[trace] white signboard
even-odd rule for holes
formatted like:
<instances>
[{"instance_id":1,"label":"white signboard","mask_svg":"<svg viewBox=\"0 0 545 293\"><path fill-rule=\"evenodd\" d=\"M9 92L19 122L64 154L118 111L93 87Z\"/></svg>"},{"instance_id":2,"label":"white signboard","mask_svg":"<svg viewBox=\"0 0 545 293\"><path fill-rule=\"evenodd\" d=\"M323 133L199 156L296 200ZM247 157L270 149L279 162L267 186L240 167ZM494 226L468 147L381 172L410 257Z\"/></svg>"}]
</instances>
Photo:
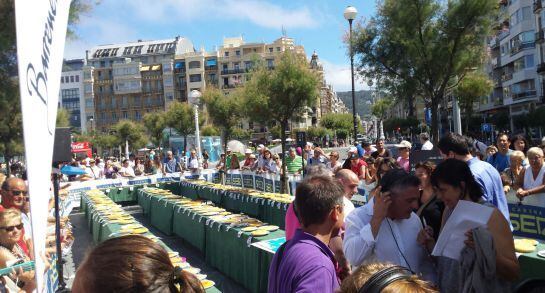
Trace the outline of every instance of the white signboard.
<instances>
[{"instance_id":1,"label":"white signboard","mask_svg":"<svg viewBox=\"0 0 545 293\"><path fill-rule=\"evenodd\" d=\"M44 264L41 257L44 251L48 212L48 205L51 182L52 159L60 81L70 1L66 0L33 1L29 0L15 0L18 60L20 91L23 120L26 163L29 183L29 189L32 220L32 236L34 244L34 254L36 265L38 292L42 291L44 276Z\"/></svg>"}]
</instances>

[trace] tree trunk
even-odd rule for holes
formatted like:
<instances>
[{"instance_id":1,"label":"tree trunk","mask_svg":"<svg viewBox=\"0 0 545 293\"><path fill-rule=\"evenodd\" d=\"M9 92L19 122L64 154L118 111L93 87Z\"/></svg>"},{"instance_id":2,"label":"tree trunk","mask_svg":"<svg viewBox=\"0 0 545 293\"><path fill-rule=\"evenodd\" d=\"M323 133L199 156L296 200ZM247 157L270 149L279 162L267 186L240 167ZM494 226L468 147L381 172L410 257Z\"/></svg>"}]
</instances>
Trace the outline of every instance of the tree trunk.
<instances>
[{"instance_id":1,"label":"tree trunk","mask_svg":"<svg viewBox=\"0 0 545 293\"><path fill-rule=\"evenodd\" d=\"M285 133L287 129L288 124L287 120L281 122L281 140L282 160L281 189L281 193L288 194L289 192L287 176L286 155L285 156L286 142L286 135Z\"/></svg>"},{"instance_id":2,"label":"tree trunk","mask_svg":"<svg viewBox=\"0 0 545 293\"><path fill-rule=\"evenodd\" d=\"M11 157L8 155L4 155L4 158L6 162L6 177L9 178L11 174L11 169L10 171L11 164L10 166Z\"/></svg>"},{"instance_id":3,"label":"tree trunk","mask_svg":"<svg viewBox=\"0 0 545 293\"><path fill-rule=\"evenodd\" d=\"M415 116L414 111L415 113L415 107L414 105L415 99L414 95L410 95L408 98L408 115L409 117L413 117Z\"/></svg>"},{"instance_id":4,"label":"tree trunk","mask_svg":"<svg viewBox=\"0 0 545 293\"><path fill-rule=\"evenodd\" d=\"M432 141L436 144L437 144L440 138L439 126L438 107L437 97L432 97L431 106L432 122L431 129L431 133Z\"/></svg>"}]
</instances>

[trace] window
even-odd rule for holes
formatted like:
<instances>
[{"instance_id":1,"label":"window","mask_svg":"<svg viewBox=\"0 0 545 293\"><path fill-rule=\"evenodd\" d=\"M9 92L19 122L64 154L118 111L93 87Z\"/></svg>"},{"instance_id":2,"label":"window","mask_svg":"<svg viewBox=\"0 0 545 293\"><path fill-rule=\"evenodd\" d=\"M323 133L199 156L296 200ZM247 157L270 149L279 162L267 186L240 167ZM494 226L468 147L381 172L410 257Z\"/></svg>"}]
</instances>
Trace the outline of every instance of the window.
<instances>
[{"instance_id":1,"label":"window","mask_svg":"<svg viewBox=\"0 0 545 293\"><path fill-rule=\"evenodd\" d=\"M90 98L86 98L85 101L85 107L91 109L89 108L93 108L94 104L93 106L93 101L92 97L90 100Z\"/></svg>"},{"instance_id":2,"label":"window","mask_svg":"<svg viewBox=\"0 0 545 293\"><path fill-rule=\"evenodd\" d=\"M139 107L140 107L141 103L141 99L140 96L134 96L133 105Z\"/></svg>"},{"instance_id":3,"label":"window","mask_svg":"<svg viewBox=\"0 0 545 293\"><path fill-rule=\"evenodd\" d=\"M141 116L140 111L136 110L135 112L134 110L134 116L137 121L141 120Z\"/></svg>"},{"instance_id":4,"label":"window","mask_svg":"<svg viewBox=\"0 0 545 293\"><path fill-rule=\"evenodd\" d=\"M135 47L133 55L134 54L141 54L141 50L143 47L143 45L142 45Z\"/></svg>"},{"instance_id":5,"label":"window","mask_svg":"<svg viewBox=\"0 0 545 293\"><path fill-rule=\"evenodd\" d=\"M191 75L190 76L190 82L200 82L201 80L201 75L199 74L193 74Z\"/></svg>"},{"instance_id":6,"label":"window","mask_svg":"<svg viewBox=\"0 0 545 293\"><path fill-rule=\"evenodd\" d=\"M115 121L117 120L117 113L116 112L112 112L112 116L111 114L112 118L112 120Z\"/></svg>"},{"instance_id":7,"label":"window","mask_svg":"<svg viewBox=\"0 0 545 293\"><path fill-rule=\"evenodd\" d=\"M227 50L225 53L224 51L224 56L227 57L229 57L229 53Z\"/></svg>"},{"instance_id":8,"label":"window","mask_svg":"<svg viewBox=\"0 0 545 293\"><path fill-rule=\"evenodd\" d=\"M189 61L188 67L189 65L189 69L197 69L201 67L201 65L200 61L191 61L190 63Z\"/></svg>"},{"instance_id":9,"label":"window","mask_svg":"<svg viewBox=\"0 0 545 293\"><path fill-rule=\"evenodd\" d=\"M64 77L61 76L61 83L64 83Z\"/></svg>"},{"instance_id":10,"label":"window","mask_svg":"<svg viewBox=\"0 0 545 293\"><path fill-rule=\"evenodd\" d=\"M128 106L128 98L127 96L123 96L122 99L122 108L127 108Z\"/></svg>"},{"instance_id":11,"label":"window","mask_svg":"<svg viewBox=\"0 0 545 293\"><path fill-rule=\"evenodd\" d=\"M164 80L164 86L167 87L171 87L173 86L173 82L172 77L166 77Z\"/></svg>"},{"instance_id":12,"label":"window","mask_svg":"<svg viewBox=\"0 0 545 293\"><path fill-rule=\"evenodd\" d=\"M116 98L117 97L113 96L111 98L111 108L116 108Z\"/></svg>"},{"instance_id":13,"label":"window","mask_svg":"<svg viewBox=\"0 0 545 293\"><path fill-rule=\"evenodd\" d=\"M106 107L106 102L104 98L103 97L100 101L100 107L103 111Z\"/></svg>"},{"instance_id":14,"label":"window","mask_svg":"<svg viewBox=\"0 0 545 293\"><path fill-rule=\"evenodd\" d=\"M99 78L102 77L102 72L100 71L97 72Z\"/></svg>"},{"instance_id":15,"label":"window","mask_svg":"<svg viewBox=\"0 0 545 293\"><path fill-rule=\"evenodd\" d=\"M281 51L281 47L276 47L276 51L279 52Z\"/></svg>"},{"instance_id":16,"label":"window","mask_svg":"<svg viewBox=\"0 0 545 293\"><path fill-rule=\"evenodd\" d=\"M514 70L515 72L526 69L531 68L533 68L535 65L534 59L534 55L528 55L523 57L522 57L514 61Z\"/></svg>"},{"instance_id":17,"label":"window","mask_svg":"<svg viewBox=\"0 0 545 293\"><path fill-rule=\"evenodd\" d=\"M152 98L151 97L147 97L146 100L146 106L148 106L148 107L152 105Z\"/></svg>"},{"instance_id":18,"label":"window","mask_svg":"<svg viewBox=\"0 0 545 293\"><path fill-rule=\"evenodd\" d=\"M271 53L273 53L273 48L271 46L269 49L270 54Z\"/></svg>"},{"instance_id":19,"label":"window","mask_svg":"<svg viewBox=\"0 0 545 293\"><path fill-rule=\"evenodd\" d=\"M241 63L238 62L234 63L234 68L235 70L239 70L240 68L240 64Z\"/></svg>"},{"instance_id":20,"label":"window","mask_svg":"<svg viewBox=\"0 0 545 293\"><path fill-rule=\"evenodd\" d=\"M74 76L70 76L70 82L72 82L73 84L74 80Z\"/></svg>"},{"instance_id":21,"label":"window","mask_svg":"<svg viewBox=\"0 0 545 293\"><path fill-rule=\"evenodd\" d=\"M519 9L512 14L511 13L510 20L510 27L512 27L524 21L528 20L533 19L533 14L532 9L530 6L526 6Z\"/></svg>"},{"instance_id":22,"label":"window","mask_svg":"<svg viewBox=\"0 0 545 293\"><path fill-rule=\"evenodd\" d=\"M127 111L123 111L122 114L122 118L124 119L128 119L128 112Z\"/></svg>"},{"instance_id":23,"label":"window","mask_svg":"<svg viewBox=\"0 0 545 293\"><path fill-rule=\"evenodd\" d=\"M224 71L228 70L228 64L226 63L225 62L222 66L222 70Z\"/></svg>"},{"instance_id":24,"label":"window","mask_svg":"<svg viewBox=\"0 0 545 293\"><path fill-rule=\"evenodd\" d=\"M75 77L75 81L78 82L79 82L79 75L76 75Z\"/></svg>"},{"instance_id":25,"label":"window","mask_svg":"<svg viewBox=\"0 0 545 293\"><path fill-rule=\"evenodd\" d=\"M240 50L236 50L235 54L236 56L240 56L241 54Z\"/></svg>"},{"instance_id":26,"label":"window","mask_svg":"<svg viewBox=\"0 0 545 293\"><path fill-rule=\"evenodd\" d=\"M212 82L216 82L217 81L216 78L216 74L209 74L208 76L208 80Z\"/></svg>"},{"instance_id":27,"label":"window","mask_svg":"<svg viewBox=\"0 0 545 293\"><path fill-rule=\"evenodd\" d=\"M267 66L270 68L274 67L274 60L272 59L267 59Z\"/></svg>"},{"instance_id":28,"label":"window","mask_svg":"<svg viewBox=\"0 0 545 293\"><path fill-rule=\"evenodd\" d=\"M245 61L244 64L246 65L244 65L246 69L251 69L253 66L253 62L251 61Z\"/></svg>"}]
</instances>

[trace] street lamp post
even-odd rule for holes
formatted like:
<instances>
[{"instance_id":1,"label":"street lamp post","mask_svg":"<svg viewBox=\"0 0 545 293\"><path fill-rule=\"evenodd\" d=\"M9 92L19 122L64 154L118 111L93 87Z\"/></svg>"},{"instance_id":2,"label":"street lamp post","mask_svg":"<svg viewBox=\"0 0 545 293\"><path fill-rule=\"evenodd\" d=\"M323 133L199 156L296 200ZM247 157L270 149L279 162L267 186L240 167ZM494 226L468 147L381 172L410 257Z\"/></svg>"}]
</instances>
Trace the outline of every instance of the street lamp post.
<instances>
[{"instance_id":1,"label":"street lamp post","mask_svg":"<svg viewBox=\"0 0 545 293\"><path fill-rule=\"evenodd\" d=\"M354 81L354 73L353 56L352 33L352 21L356 18L357 12L356 8L352 6L348 6L344 11L344 17L349 23L349 48L351 67L351 75L352 95L353 113L354 135L354 141L357 142L357 128L358 130L356 115L355 90Z\"/></svg>"},{"instance_id":2,"label":"street lamp post","mask_svg":"<svg viewBox=\"0 0 545 293\"><path fill-rule=\"evenodd\" d=\"M202 95L200 91L196 90L192 90L189 95L189 103L193 105L194 106L195 124L195 133L197 146L197 158L200 159L201 155L201 151L200 134L199 127L198 108L198 104L199 100Z\"/></svg>"}]
</instances>

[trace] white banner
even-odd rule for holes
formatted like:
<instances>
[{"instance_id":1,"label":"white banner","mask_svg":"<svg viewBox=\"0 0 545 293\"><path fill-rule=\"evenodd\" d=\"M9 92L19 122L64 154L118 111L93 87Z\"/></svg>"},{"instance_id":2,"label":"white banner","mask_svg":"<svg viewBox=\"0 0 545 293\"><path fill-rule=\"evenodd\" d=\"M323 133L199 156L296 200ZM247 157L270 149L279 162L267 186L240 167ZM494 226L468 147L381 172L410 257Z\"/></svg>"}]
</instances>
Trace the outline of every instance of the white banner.
<instances>
[{"instance_id":1,"label":"white banner","mask_svg":"<svg viewBox=\"0 0 545 293\"><path fill-rule=\"evenodd\" d=\"M53 0L45 1L15 0L19 76L21 103L23 118L25 150L31 209L32 231L36 269L38 292L42 292L44 276L44 264L40 255L44 253L47 223L49 194L50 194L53 146L54 140L61 71L70 3L70 0Z\"/></svg>"}]
</instances>

